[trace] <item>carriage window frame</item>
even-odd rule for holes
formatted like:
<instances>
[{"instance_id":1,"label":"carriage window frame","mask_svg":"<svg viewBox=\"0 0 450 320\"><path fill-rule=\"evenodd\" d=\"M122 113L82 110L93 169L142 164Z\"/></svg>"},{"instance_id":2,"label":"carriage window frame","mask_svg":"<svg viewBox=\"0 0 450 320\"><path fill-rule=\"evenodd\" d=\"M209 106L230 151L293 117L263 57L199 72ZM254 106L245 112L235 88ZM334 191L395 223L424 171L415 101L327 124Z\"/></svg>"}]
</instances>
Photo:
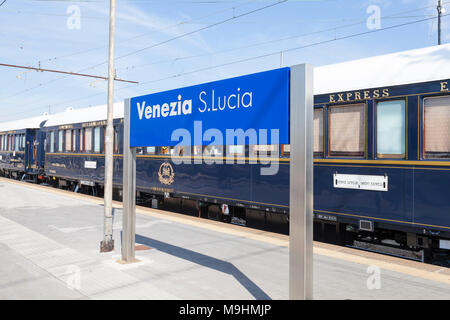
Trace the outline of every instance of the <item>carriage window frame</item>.
<instances>
[{"instance_id":1,"label":"carriage window frame","mask_svg":"<svg viewBox=\"0 0 450 320\"><path fill-rule=\"evenodd\" d=\"M65 135L64 134L64 130L58 130L58 152L63 152L64 146L64 139Z\"/></svg>"},{"instance_id":2,"label":"carriage window frame","mask_svg":"<svg viewBox=\"0 0 450 320\"><path fill-rule=\"evenodd\" d=\"M261 145L263 144L259 145L250 145L250 154L252 157L265 156L269 157L272 156L278 156L279 154L279 145L277 144L267 144Z\"/></svg>"},{"instance_id":3,"label":"carriage window frame","mask_svg":"<svg viewBox=\"0 0 450 320\"><path fill-rule=\"evenodd\" d=\"M94 153L100 153L101 151L101 127L99 126L95 127L93 127L93 147L92 149Z\"/></svg>"},{"instance_id":4,"label":"carriage window frame","mask_svg":"<svg viewBox=\"0 0 450 320\"><path fill-rule=\"evenodd\" d=\"M201 157L203 149L202 146L197 146L199 145L195 146L196 145L192 146L192 155L194 156L198 156L200 155Z\"/></svg>"},{"instance_id":5,"label":"carriage window frame","mask_svg":"<svg viewBox=\"0 0 450 320\"><path fill-rule=\"evenodd\" d=\"M87 127L85 128L84 129L84 148L85 152L93 152L93 134L94 130L92 129L95 127Z\"/></svg>"},{"instance_id":6,"label":"carriage window frame","mask_svg":"<svg viewBox=\"0 0 450 320\"><path fill-rule=\"evenodd\" d=\"M76 129L72 129L72 152L77 152L77 140L78 130Z\"/></svg>"},{"instance_id":7,"label":"carriage window frame","mask_svg":"<svg viewBox=\"0 0 450 320\"><path fill-rule=\"evenodd\" d=\"M290 144L285 144L281 145L281 153L282 157L290 157Z\"/></svg>"},{"instance_id":8,"label":"carriage window frame","mask_svg":"<svg viewBox=\"0 0 450 320\"><path fill-rule=\"evenodd\" d=\"M330 158L356 159L366 159L367 155L367 151L368 143L367 139L368 135L368 105L366 101L362 103L356 103L340 104L332 105L328 106L327 111L327 122L326 126L327 134L327 157ZM330 130L332 123L331 117L333 109L338 108L352 107L353 106L360 106L363 113L364 134L363 139L364 144L362 154L354 154L354 152L338 151L332 151L331 144L331 134ZM337 154L336 152L340 152L342 154Z\"/></svg>"},{"instance_id":9,"label":"carriage window frame","mask_svg":"<svg viewBox=\"0 0 450 320\"><path fill-rule=\"evenodd\" d=\"M226 149L227 155L232 156L245 156L246 150L245 145L227 145ZM236 150L231 150L235 148L237 148L241 149L240 151Z\"/></svg>"},{"instance_id":10,"label":"carriage window frame","mask_svg":"<svg viewBox=\"0 0 450 320\"><path fill-rule=\"evenodd\" d=\"M53 131L50 131L50 137L49 152L54 153L55 147L55 131L51 130Z\"/></svg>"},{"instance_id":11,"label":"carriage window frame","mask_svg":"<svg viewBox=\"0 0 450 320\"><path fill-rule=\"evenodd\" d=\"M425 141L426 135L426 115L425 101L429 99L447 98L450 99L450 95L444 95L433 96L423 97L421 103L422 101L422 124L421 128L422 136L422 159L427 160L441 160L448 161L450 158L450 151L448 152L444 152L446 156L439 156L427 155L426 146L426 139ZM447 106L450 108L450 105Z\"/></svg>"},{"instance_id":12,"label":"carriage window frame","mask_svg":"<svg viewBox=\"0 0 450 320\"><path fill-rule=\"evenodd\" d=\"M20 151L21 140L20 139L20 134L15 134L14 137L14 151L18 152L19 151Z\"/></svg>"},{"instance_id":13,"label":"carriage window frame","mask_svg":"<svg viewBox=\"0 0 450 320\"><path fill-rule=\"evenodd\" d=\"M313 140L313 157L316 158L324 158L325 156L325 127L325 119L326 115L325 113L325 109L322 105L321 107L315 107L313 112L320 111L322 116L321 120L322 124L322 129L320 133L319 131L319 140L321 137L322 143L322 150L317 152L314 150L315 140ZM313 139L315 139L315 126L313 129ZM314 120L314 113L313 115L313 122Z\"/></svg>"},{"instance_id":14,"label":"carriage window frame","mask_svg":"<svg viewBox=\"0 0 450 320\"><path fill-rule=\"evenodd\" d=\"M78 145L78 152L80 153L84 152L84 138L85 140L84 133L84 128L81 128L77 130L78 132L78 138L79 136Z\"/></svg>"},{"instance_id":15,"label":"carriage window frame","mask_svg":"<svg viewBox=\"0 0 450 320\"><path fill-rule=\"evenodd\" d=\"M407 153L407 133L408 135L407 126L407 100L403 99L386 99L380 100L375 102L374 106L375 112L375 122L376 124L374 129L375 139L375 157L378 159L406 159ZM392 154L382 153L378 153L379 143L379 130L378 132L379 125L379 121L378 114L379 116L378 108L379 104L387 103L388 102L403 102L403 122L404 134L402 144L403 153Z\"/></svg>"},{"instance_id":16,"label":"carriage window frame","mask_svg":"<svg viewBox=\"0 0 450 320\"><path fill-rule=\"evenodd\" d=\"M72 138L73 140L72 130L68 129L64 131L64 151L67 152L72 152Z\"/></svg>"},{"instance_id":17,"label":"carriage window frame","mask_svg":"<svg viewBox=\"0 0 450 320\"><path fill-rule=\"evenodd\" d=\"M115 126L113 127L114 131L113 146L113 153L118 153L119 151L118 144L119 146L118 141L118 130L117 126Z\"/></svg>"},{"instance_id":18,"label":"carriage window frame","mask_svg":"<svg viewBox=\"0 0 450 320\"><path fill-rule=\"evenodd\" d=\"M222 145L204 145L203 147L202 145L202 150L203 156L215 157L219 157L224 156L224 146ZM214 154L210 152L214 150Z\"/></svg>"},{"instance_id":19,"label":"carriage window frame","mask_svg":"<svg viewBox=\"0 0 450 320\"><path fill-rule=\"evenodd\" d=\"M157 150L158 149L154 146L148 146L145 148L146 154L152 155L156 154Z\"/></svg>"}]
</instances>

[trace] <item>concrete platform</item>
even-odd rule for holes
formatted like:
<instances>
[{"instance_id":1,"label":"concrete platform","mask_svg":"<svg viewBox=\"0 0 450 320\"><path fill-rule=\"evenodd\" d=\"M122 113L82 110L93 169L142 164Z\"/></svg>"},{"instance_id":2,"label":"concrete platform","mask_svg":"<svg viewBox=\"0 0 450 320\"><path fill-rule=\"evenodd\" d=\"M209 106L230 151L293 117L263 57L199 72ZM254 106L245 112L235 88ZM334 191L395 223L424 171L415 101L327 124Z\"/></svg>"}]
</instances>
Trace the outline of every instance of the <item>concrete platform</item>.
<instances>
[{"instance_id":1,"label":"concrete platform","mask_svg":"<svg viewBox=\"0 0 450 320\"><path fill-rule=\"evenodd\" d=\"M121 204L115 203L114 226L115 252L99 254L99 244L102 238L103 218L102 199L0 178L0 299L288 299L288 238L285 236L147 208L138 209L137 220L137 242L143 245L136 253L139 263L123 265L116 262L120 256ZM315 243L314 254L314 298L320 299L450 299L450 269L443 268L351 249Z\"/></svg>"}]
</instances>

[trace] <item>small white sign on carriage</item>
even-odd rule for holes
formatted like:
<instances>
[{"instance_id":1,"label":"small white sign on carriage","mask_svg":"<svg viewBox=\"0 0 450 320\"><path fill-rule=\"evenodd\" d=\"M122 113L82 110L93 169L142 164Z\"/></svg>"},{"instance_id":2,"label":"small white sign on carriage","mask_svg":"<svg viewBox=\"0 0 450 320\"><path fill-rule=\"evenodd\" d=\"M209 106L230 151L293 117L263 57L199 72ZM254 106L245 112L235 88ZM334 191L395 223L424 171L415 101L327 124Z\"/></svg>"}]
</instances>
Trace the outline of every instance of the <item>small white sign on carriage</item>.
<instances>
[{"instance_id":1,"label":"small white sign on carriage","mask_svg":"<svg viewBox=\"0 0 450 320\"><path fill-rule=\"evenodd\" d=\"M366 175L346 174L342 174L334 173L333 176L333 184L334 188L358 189L360 190L383 191L388 191L388 176L372 175Z\"/></svg>"}]
</instances>

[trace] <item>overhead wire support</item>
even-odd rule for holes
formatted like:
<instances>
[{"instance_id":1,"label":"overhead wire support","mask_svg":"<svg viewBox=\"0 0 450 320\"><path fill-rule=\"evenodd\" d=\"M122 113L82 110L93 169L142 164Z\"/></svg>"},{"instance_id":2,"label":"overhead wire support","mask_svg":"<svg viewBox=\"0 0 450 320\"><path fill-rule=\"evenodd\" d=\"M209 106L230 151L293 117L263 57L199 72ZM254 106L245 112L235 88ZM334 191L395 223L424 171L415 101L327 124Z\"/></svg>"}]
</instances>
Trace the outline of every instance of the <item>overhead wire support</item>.
<instances>
[{"instance_id":1,"label":"overhead wire support","mask_svg":"<svg viewBox=\"0 0 450 320\"><path fill-rule=\"evenodd\" d=\"M443 0L438 0L437 10L438 12L438 45L441 45L441 16L443 12L442 1Z\"/></svg>"},{"instance_id":2,"label":"overhead wire support","mask_svg":"<svg viewBox=\"0 0 450 320\"><path fill-rule=\"evenodd\" d=\"M47 69L39 67L34 67L18 65L0 63L0 66L6 67L17 68L32 70L34 70L38 72L47 72L65 74L69 75L87 77L105 80L108 80L108 77L105 77L96 75L86 74L74 72L65 71L61 70ZM138 84L140 82L135 81L127 80L116 78L113 79L116 81L130 83L134 84Z\"/></svg>"}]
</instances>

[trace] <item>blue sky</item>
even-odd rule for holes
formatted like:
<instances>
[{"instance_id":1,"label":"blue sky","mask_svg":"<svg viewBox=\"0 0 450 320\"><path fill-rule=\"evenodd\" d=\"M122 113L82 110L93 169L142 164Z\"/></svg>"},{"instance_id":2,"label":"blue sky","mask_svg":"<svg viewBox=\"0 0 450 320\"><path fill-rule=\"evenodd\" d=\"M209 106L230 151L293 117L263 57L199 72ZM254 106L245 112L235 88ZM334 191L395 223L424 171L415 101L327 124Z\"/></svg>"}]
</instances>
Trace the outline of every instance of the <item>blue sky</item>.
<instances>
[{"instance_id":1,"label":"blue sky","mask_svg":"<svg viewBox=\"0 0 450 320\"><path fill-rule=\"evenodd\" d=\"M437 20L426 21L402 27L317 45L315 43L369 31L367 21L371 14L366 12L370 5L380 9L382 28L427 18L436 15L436 0L357 0L287 1L162 45L157 44L178 36L277 2L262 0L238 0L232 1L208 0L117 0L116 57L128 55L116 61L117 77L141 82L137 85L115 82L115 100L185 86L306 62L317 66L399 51L424 47L437 44ZM60 1L42 0L7 0L0 8L0 63L34 66L107 76L109 0ZM32 116L63 111L68 107L80 108L107 103L106 81L94 81L90 78L66 77L55 74L0 67L0 122ZM443 43L450 43L450 17L443 17ZM450 0L443 0L446 11L450 14ZM131 55L127 54L153 45L158 45ZM303 46L309 47L282 53L278 52ZM245 59L249 61L233 63ZM267 55L262 58L250 58Z\"/></svg>"}]
</instances>

